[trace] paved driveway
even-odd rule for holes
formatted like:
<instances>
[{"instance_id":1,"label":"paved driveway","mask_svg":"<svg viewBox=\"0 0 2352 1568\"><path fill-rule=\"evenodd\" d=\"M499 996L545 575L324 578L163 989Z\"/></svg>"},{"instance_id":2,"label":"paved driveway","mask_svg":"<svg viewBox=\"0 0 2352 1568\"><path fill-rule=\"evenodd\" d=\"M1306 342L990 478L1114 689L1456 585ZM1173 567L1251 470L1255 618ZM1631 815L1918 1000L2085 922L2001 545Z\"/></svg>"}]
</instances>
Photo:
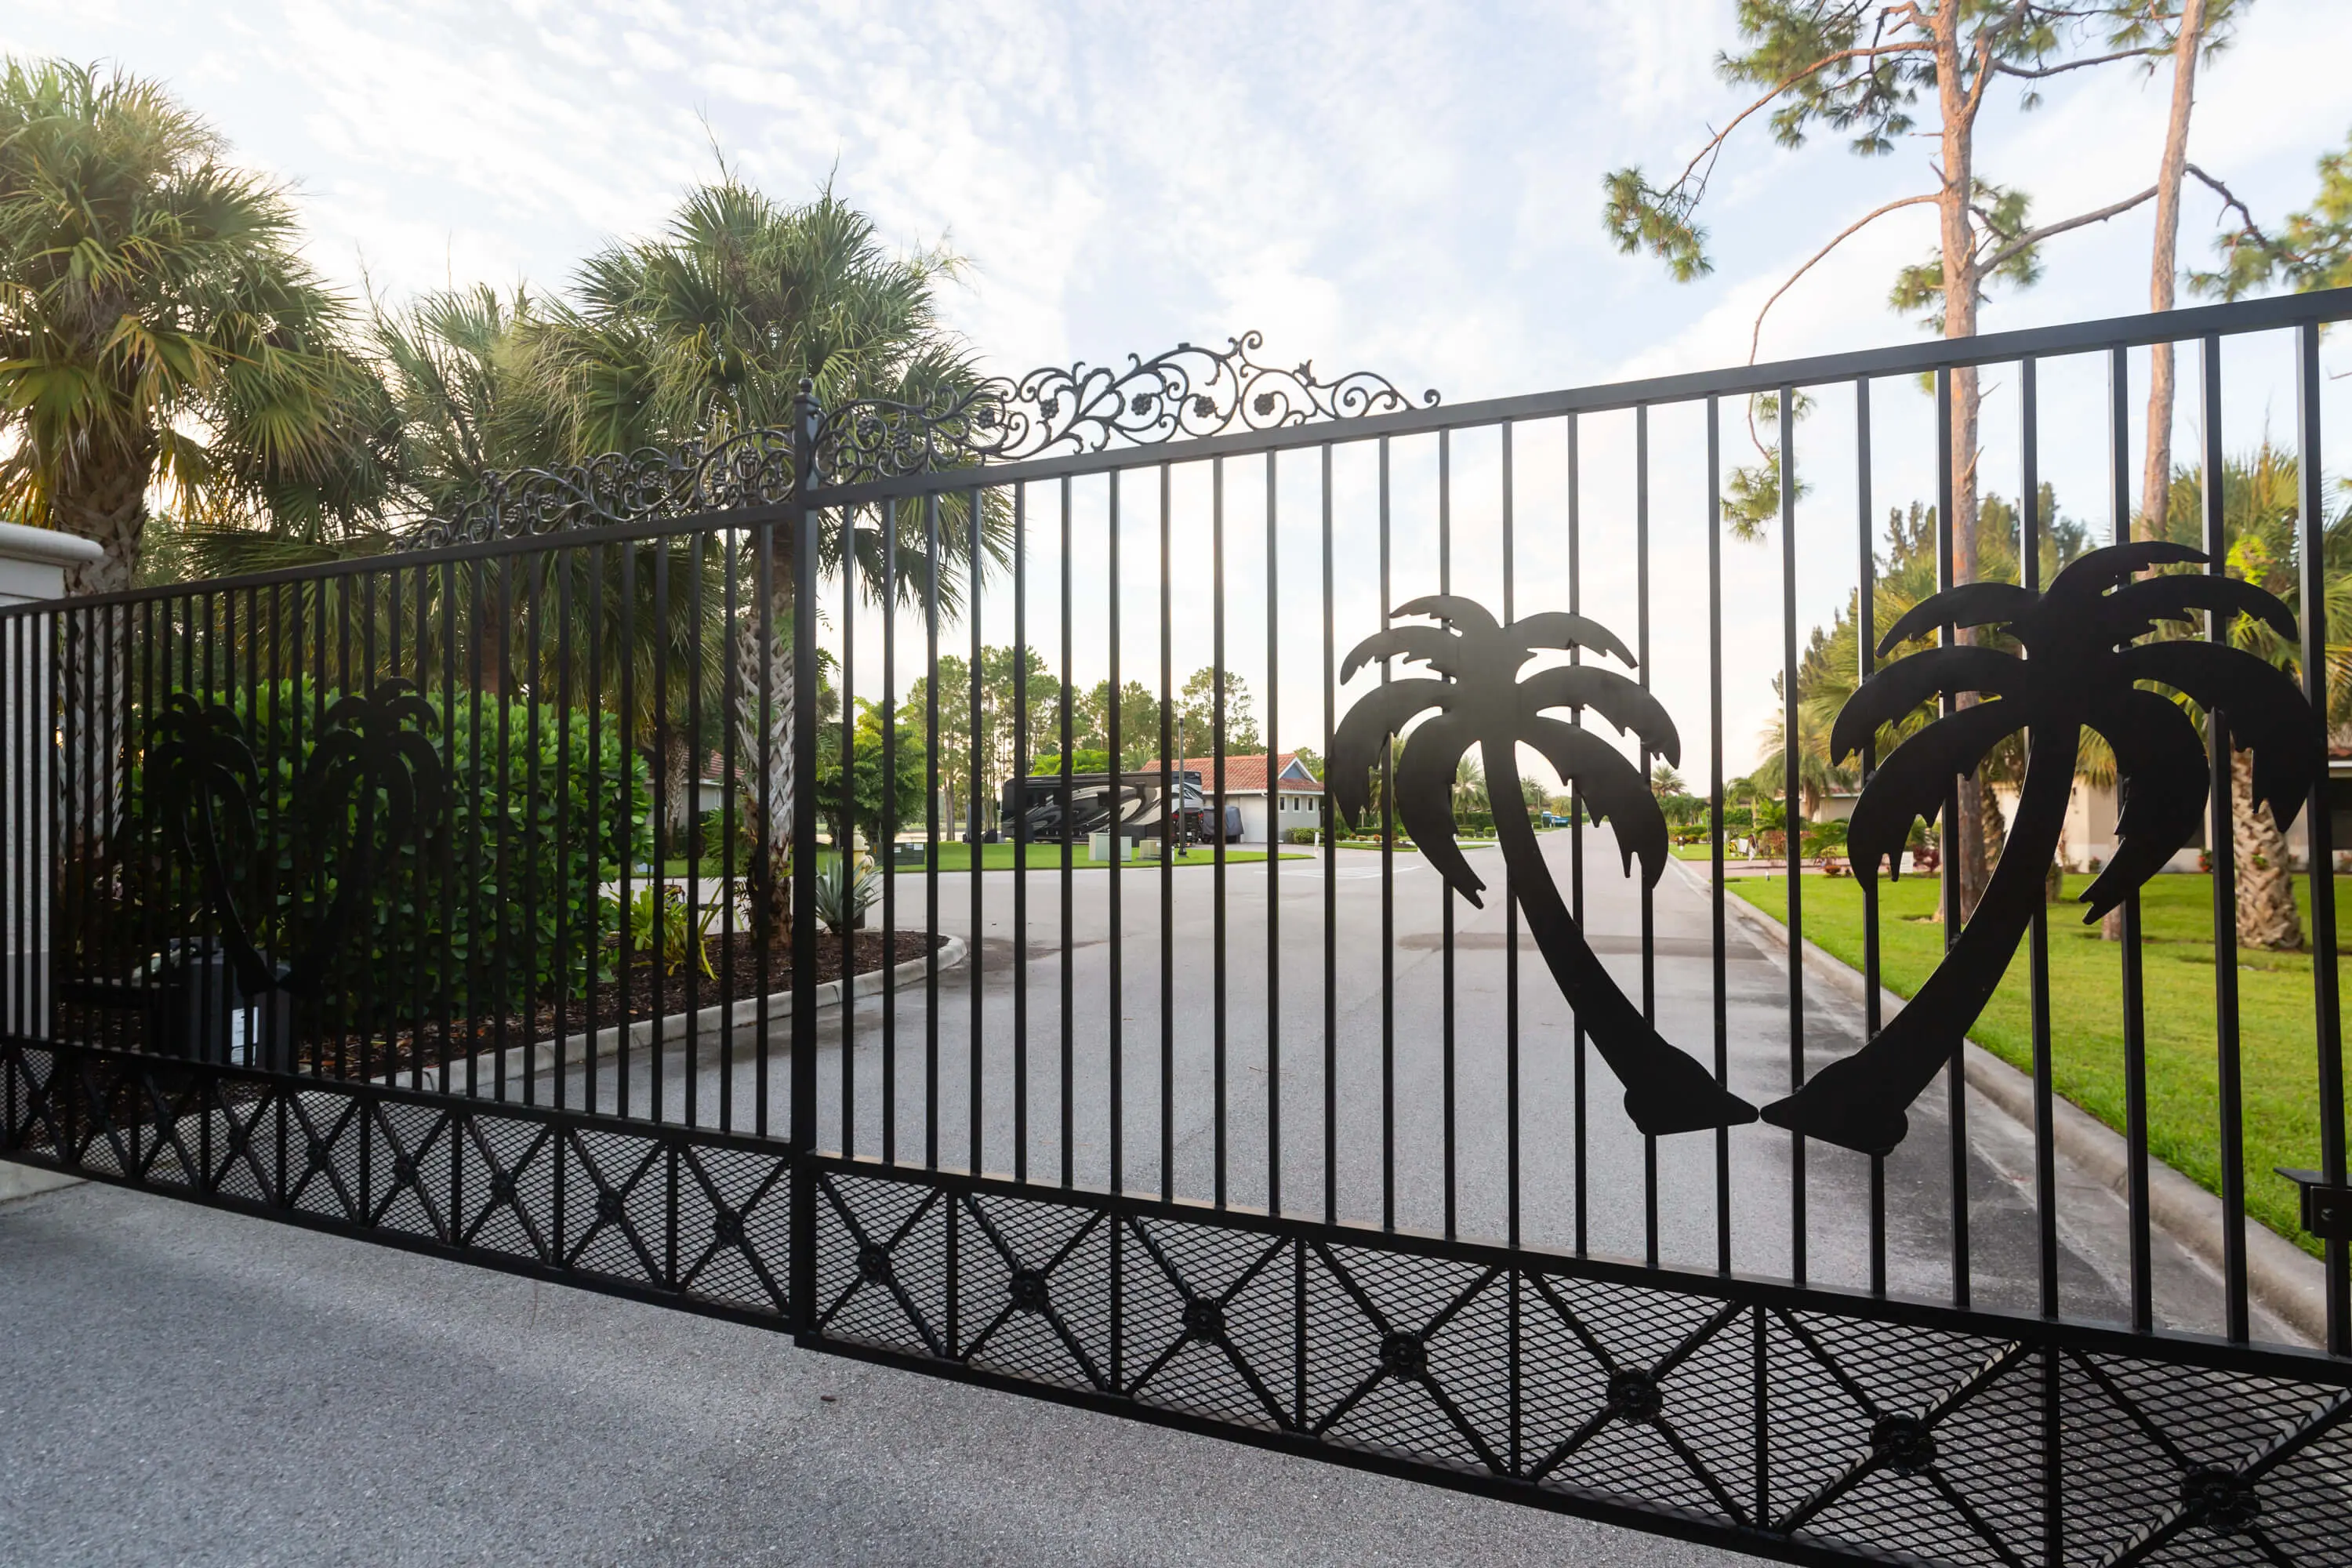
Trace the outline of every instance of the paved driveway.
<instances>
[{"instance_id":1,"label":"paved driveway","mask_svg":"<svg viewBox=\"0 0 2352 1568\"><path fill-rule=\"evenodd\" d=\"M0 1563L1718 1563L1730 1558L1495 1503L796 1351L782 1337L90 1186L0 1207ZM1313 1205L1322 1190L1322 868L1286 862L1269 900L1264 865L1229 873L1226 1165L1234 1202L1265 1200L1271 1083L1280 1089L1286 1201ZM985 875L976 926L966 878L946 878L942 929L980 937L981 962L944 977L937 1015L943 1160L970 1158L972 1005L982 1021L978 1127L984 1163L1003 1170L1014 1158L1013 1019L1028 1020L1030 1173L1059 1176L1059 877L1029 876L1029 960L1016 963L1010 873ZM1444 1224L1444 904L1432 874L1403 859L1392 910L1398 1222ZM1342 1215L1377 1219L1382 1199L1381 895L1372 856L1340 863L1338 1173ZM1455 904L1456 1224L1470 1235L1502 1224L1500 1079L1507 952L1500 913ZM1180 1191L1205 1192L1216 1151L1213 880L1190 868L1170 882L1169 1134ZM1576 1221L1571 1023L1532 949L1520 961L1527 1237L1572 1246ZM2021 1130L1973 1100L1968 1155L1977 1301L2030 1308L2034 1253ZM1098 872L1073 879L1073 1170L1082 1184L1108 1174L1109 881ZM1131 876L1122 913L1128 1182L1159 1183L1161 910L1156 877ZM1939 1089L1915 1110L1916 1134L1889 1164L1890 1276L1895 1289L1940 1296L1948 1283L1948 1161ZM1645 1243L1643 1153L1597 1059L1591 1065L1585 1222L1593 1250L1639 1257ZM1727 952L1733 1086L1761 1102L1787 1083L1787 970L1733 926ZM1705 1050L1712 1026L1706 894L1673 875L1655 892L1657 1014L1668 1037ZM1753 1127L1732 1134L1735 1262L1770 1274L1788 1269L1789 1140ZM1808 1259L1813 1279L1851 1285L1865 1279L1864 1162L1817 1148L1808 1163ZM2070 1203L2063 1268L2072 1312L2119 1316L2120 1203L2061 1169ZM871 999L817 1042L829 1141L841 1128L845 1061L859 1147L879 1148L885 1016ZM1711 1265L1716 1227L1712 1139L1664 1140L1655 1182L1663 1259ZM1592 940L1631 990L1639 986L1639 906L1601 839L1590 862ZM899 1149L920 1149L928 1023L919 989L901 997L893 1030ZM2219 1297L2210 1275L2158 1239L2159 1312L2173 1323L2210 1324ZM1816 1065L1857 1045L1854 1010L1818 987L1808 996L1808 1053ZM1278 900L1280 1070L1266 1047L1266 910ZM707 1120L723 1073L709 1059L690 1070ZM681 1110L689 1064L672 1056L663 1098ZM755 1081L739 1069L733 1086L747 1123Z\"/></svg>"},{"instance_id":2,"label":"paved driveway","mask_svg":"<svg viewBox=\"0 0 2352 1568\"><path fill-rule=\"evenodd\" d=\"M1224 1191L1234 1204L1265 1205L1279 1095L1281 1200L1293 1212L1319 1212L1324 1188L1324 859L1232 866L1225 874L1223 1030L1215 989L1218 903L1208 867L1121 872L1119 1007L1124 1180L1130 1190L1160 1190L1163 1128L1178 1195L1207 1198L1217 1191L1219 1039L1223 1040ZM1060 1179L1063 952L1060 873L1025 873L1025 949L1011 872L983 873L976 921L969 874L941 876L939 929L978 940L976 961L940 977L935 1017L920 985L856 1005L845 1066L840 1017L828 1015L818 1039L822 1144L839 1147L846 1103L856 1151L920 1160L935 1081L941 1163L1011 1173L1024 1150L1031 1178ZM1341 1217L1380 1223L1392 1196L1399 1226L1439 1231L1447 1226L1444 889L1416 855L1396 857L1395 892L1385 912L1377 852L1342 851L1336 876L1336 1186ZM1586 1061L1584 1180L1578 1182L1574 1021L1524 929L1518 933L1523 1237L1538 1245L1593 1253L1645 1258L1653 1181L1613 1079L1594 1054ZM1495 892L1482 910L1453 900L1454 1226L1464 1236L1503 1237L1507 1226L1505 1052L1509 1012L1500 853L1475 848L1470 862ZM1069 952L1072 1170L1079 1185L1109 1184L1112 1089L1109 873L1072 874ZM1972 1098L1969 1180L1973 1300L2030 1311L2038 1299L2029 1172L1994 1109ZM1948 1116L1940 1080L1913 1108L1913 1134L1887 1163L1888 1283L1896 1291L1943 1299L1952 1278ZM1713 1050L1711 924L1706 890L1675 869L1652 893L1656 1016L1664 1037L1706 1059ZM1790 1008L1787 967L1731 921L1726 932L1727 1008L1731 1085L1759 1106L1788 1092ZM1729 1137L1734 1268L1784 1278L1793 1271L1791 1140L1759 1123ZM1862 1288L1868 1283L1868 1161L1817 1143L1804 1156L1804 1272L1812 1282ZM1711 1270L1717 1256L1715 1141L1688 1133L1657 1143L1654 1195L1659 1259ZM1586 835L1587 931L1629 996L1641 995L1641 900L1604 828ZM2061 1267L2070 1312L2122 1319L2120 1234L2105 1210L2068 1227ZM667 1052L659 1093L672 1117L694 1113L715 1124L728 1079L736 1126L751 1126L761 1086L748 1065L723 1071L706 1042L698 1068ZM1811 1071L1858 1047L1863 1022L1850 1001L1816 983L1805 997L1805 1045ZM770 1073L771 1126L788 1126L782 1052ZM924 923L922 879L900 885L902 927ZM1560 887L1570 883L1569 834L1541 838ZM644 1055L631 1068L631 1105L641 1112L655 1085ZM1268 910L1274 907L1278 1006L1268 1028ZM2179 1290L2172 1321L2200 1321L2204 1291ZM886 1128L885 1058L891 1060L895 1128ZM617 1078L601 1070L596 1100L613 1105ZM1395 1105L1393 1141L1383 1136L1383 1101ZM1171 1005L1162 1026L1163 952ZM1394 1040L1391 1087L1383 1030Z\"/></svg>"},{"instance_id":3,"label":"paved driveway","mask_svg":"<svg viewBox=\"0 0 2352 1568\"><path fill-rule=\"evenodd\" d=\"M1121 1420L796 1351L784 1337L92 1185L0 1206L0 1563L50 1568L159 1564L821 1564L874 1568L1003 1565L1490 1565L1728 1568L1728 1555Z\"/></svg>"}]
</instances>

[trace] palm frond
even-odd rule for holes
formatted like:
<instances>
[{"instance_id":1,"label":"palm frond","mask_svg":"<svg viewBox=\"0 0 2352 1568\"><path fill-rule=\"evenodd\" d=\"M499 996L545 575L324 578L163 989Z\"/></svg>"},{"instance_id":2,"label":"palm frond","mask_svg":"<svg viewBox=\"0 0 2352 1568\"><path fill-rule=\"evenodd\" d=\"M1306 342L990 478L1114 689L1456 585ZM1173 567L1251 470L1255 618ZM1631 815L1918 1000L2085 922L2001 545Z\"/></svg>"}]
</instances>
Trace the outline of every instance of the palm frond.
<instances>
[{"instance_id":1,"label":"palm frond","mask_svg":"<svg viewBox=\"0 0 2352 1568\"><path fill-rule=\"evenodd\" d=\"M1454 623L1465 630L1492 631L1498 628L1490 613L1475 601L1459 595L1439 595L1423 596L1398 605L1393 612L1394 616L1431 617Z\"/></svg>"},{"instance_id":2,"label":"palm frond","mask_svg":"<svg viewBox=\"0 0 2352 1568\"><path fill-rule=\"evenodd\" d=\"M2274 595L2238 578L2204 574L2172 574L2129 583L2105 597L2101 607L2116 627L2117 642L2146 634L2154 620L2194 621L2200 611L2214 611L2230 621L2243 616L2265 626L2290 643L2297 634L2294 615Z\"/></svg>"},{"instance_id":3,"label":"palm frond","mask_svg":"<svg viewBox=\"0 0 2352 1568\"><path fill-rule=\"evenodd\" d=\"M1849 852L1856 874L1874 873L1882 860L1891 861L1890 874L1899 875L1900 858L1915 821L1936 822L1954 778L1974 773L1992 748L2027 721L2022 705L2004 699L1967 707L1931 723L1902 742L1876 769L1856 802L1848 827Z\"/></svg>"},{"instance_id":4,"label":"palm frond","mask_svg":"<svg viewBox=\"0 0 2352 1568\"><path fill-rule=\"evenodd\" d=\"M2163 541L2136 541L2093 550L2063 568L2045 589L2045 597L2082 599L2100 595L2150 566L2206 562L2208 557L2193 548Z\"/></svg>"},{"instance_id":5,"label":"palm frond","mask_svg":"<svg viewBox=\"0 0 2352 1568\"><path fill-rule=\"evenodd\" d=\"M2165 641L2137 645L2117 657L2127 679L2153 681L2177 689L2209 710L2219 709L2226 717L2232 744L2254 753L2253 795L2269 804L2275 822L2288 824L2307 795L2322 753L2319 725L2301 690L2284 672L2252 654L2218 644L2187 641Z\"/></svg>"},{"instance_id":6,"label":"palm frond","mask_svg":"<svg viewBox=\"0 0 2352 1568\"><path fill-rule=\"evenodd\" d=\"M1452 796L1457 764L1476 738L1473 726L1456 715L1446 714L1429 720L1412 730L1394 774L1394 790L1399 817L1427 863L1474 906L1480 905L1485 884L1470 867L1455 841L1455 825Z\"/></svg>"},{"instance_id":7,"label":"palm frond","mask_svg":"<svg viewBox=\"0 0 2352 1568\"><path fill-rule=\"evenodd\" d=\"M1424 663L1441 675L1459 675L1456 659L1449 656L1461 647L1458 637L1437 627L1415 626L1389 628L1361 641L1349 652L1339 671L1339 680L1345 683L1360 669L1376 660L1396 658Z\"/></svg>"},{"instance_id":8,"label":"palm frond","mask_svg":"<svg viewBox=\"0 0 2352 1568\"><path fill-rule=\"evenodd\" d=\"M1857 752L1880 727L1900 721L1934 696L1977 692L1997 697L2023 697L2029 689L2025 662L2005 652L1976 645L1961 645L1928 649L1895 661L1864 681L1840 712L1829 742L1833 762Z\"/></svg>"},{"instance_id":9,"label":"palm frond","mask_svg":"<svg viewBox=\"0 0 2352 1568\"><path fill-rule=\"evenodd\" d=\"M1947 623L1961 628L2011 623L2028 616L2042 603L2042 595L2011 583L1982 581L1962 584L1936 594L1908 608L1881 639L1875 651L1883 658L1903 643L1930 634Z\"/></svg>"},{"instance_id":10,"label":"palm frond","mask_svg":"<svg viewBox=\"0 0 2352 1568\"><path fill-rule=\"evenodd\" d=\"M1400 733L1416 713L1426 708L1444 708L1454 688L1437 679L1413 679L1380 687L1366 694L1344 715L1333 735L1326 778L1335 806L1344 820L1353 825L1362 819L1370 804L1370 772L1382 755L1389 735Z\"/></svg>"},{"instance_id":11,"label":"palm frond","mask_svg":"<svg viewBox=\"0 0 2352 1568\"><path fill-rule=\"evenodd\" d=\"M1654 886L1664 873L1668 855L1668 833L1664 816L1640 769L1596 733L1553 719L1535 718L1526 722L1518 738L1539 752L1564 780L1572 780L1579 797L1597 821L1611 821L1629 874L1637 857L1643 865L1644 885Z\"/></svg>"},{"instance_id":12,"label":"palm frond","mask_svg":"<svg viewBox=\"0 0 2352 1568\"><path fill-rule=\"evenodd\" d=\"M2094 701L2088 721L2113 750L2120 802L2116 854L2080 898L2086 906L2085 923L2096 921L2161 867L2197 834L2210 794L2206 748L2196 725L2177 703L2153 691L2129 687Z\"/></svg>"},{"instance_id":13,"label":"palm frond","mask_svg":"<svg viewBox=\"0 0 2352 1568\"><path fill-rule=\"evenodd\" d=\"M1630 668L1639 662L1618 637L1606 626L1585 616L1567 612L1550 611L1522 617L1512 622L1507 629L1528 649L1560 649L1591 648L1606 653Z\"/></svg>"},{"instance_id":14,"label":"palm frond","mask_svg":"<svg viewBox=\"0 0 2352 1568\"><path fill-rule=\"evenodd\" d=\"M1679 734L1662 703L1636 682L1611 670L1591 666L1565 666L1539 670L1518 684L1520 710L1531 719L1544 710L1561 707L1590 708L1624 733L1637 737L1649 750L1679 765Z\"/></svg>"}]
</instances>

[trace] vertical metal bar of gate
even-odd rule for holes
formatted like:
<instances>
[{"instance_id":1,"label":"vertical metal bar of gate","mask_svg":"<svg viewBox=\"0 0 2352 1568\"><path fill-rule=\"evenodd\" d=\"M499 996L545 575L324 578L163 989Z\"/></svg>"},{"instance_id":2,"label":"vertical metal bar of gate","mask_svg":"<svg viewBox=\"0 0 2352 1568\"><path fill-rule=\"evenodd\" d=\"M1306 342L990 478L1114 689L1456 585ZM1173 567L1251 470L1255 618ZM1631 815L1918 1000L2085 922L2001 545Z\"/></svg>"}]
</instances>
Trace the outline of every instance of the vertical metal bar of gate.
<instances>
[{"instance_id":1,"label":"vertical metal bar of gate","mask_svg":"<svg viewBox=\"0 0 2352 1568\"><path fill-rule=\"evenodd\" d=\"M1000 837L1009 840L1012 854L1013 1016L1012 1082L1013 1123L1013 1173L1016 1181L1027 1180L1029 1128L1028 997L1028 921L1029 838L1025 796L1017 783L1008 803L1013 809L1010 822L1000 814ZM1027 577L1027 485L1013 486L1013 692L1011 777L1020 781L1032 771L1028 756L1027 674L1031 650L1026 637ZM975 887L982 880L977 849L971 873ZM974 1050L979 1051L979 1028L976 1016ZM976 1154L972 1169L985 1168ZM974 626L980 625L975 599Z\"/></svg>"},{"instance_id":2,"label":"vertical metal bar of gate","mask_svg":"<svg viewBox=\"0 0 2352 1568\"><path fill-rule=\"evenodd\" d=\"M1450 883L1440 889L1441 952L1440 1008L1441 1012L1440 1067L1442 1107L1444 1234L1450 1239L1458 1236L1457 1047L1455 1029L1455 892ZM1452 432L1440 430L1437 446L1437 512L1438 587L1440 595L1452 595Z\"/></svg>"},{"instance_id":3,"label":"vertical metal bar of gate","mask_svg":"<svg viewBox=\"0 0 2352 1568\"><path fill-rule=\"evenodd\" d=\"M1572 1079L1574 1249L1580 1258L1588 1252L1590 1235L1590 1150L1588 1108L1588 1041L1580 1016L1572 1025ZM1576 411L1566 416L1566 481L1569 609L1571 616L1582 614L1580 426ZM1580 928L1585 921L1583 830L1587 805L1580 784L1570 780L1570 913ZM1582 709L1571 709L1570 725L1582 727ZM1581 665L1581 648L1570 649L1570 666Z\"/></svg>"},{"instance_id":4,"label":"vertical metal bar of gate","mask_svg":"<svg viewBox=\"0 0 2352 1568\"><path fill-rule=\"evenodd\" d=\"M1796 620L1797 588L1795 423L1797 388L1785 384L1778 390L1778 505L1781 542L1783 848L1787 875L1789 1090L1793 1096L1806 1081L1802 891L1801 745ZM1802 1133L1791 1133L1790 1142L1790 1277L1801 1285L1808 1278L1808 1146Z\"/></svg>"},{"instance_id":5,"label":"vertical metal bar of gate","mask_svg":"<svg viewBox=\"0 0 2352 1568\"><path fill-rule=\"evenodd\" d=\"M819 518L806 498L815 482L817 407L805 382L794 403L793 497L785 518L792 542L793 623L791 740L793 753L791 921L792 953L790 1126L792 1146L800 1162L792 1184L792 1291L794 1319L805 1329L816 1320L816 1178L808 1161L815 1147L817 1122L816 883L818 668L815 628ZM773 788L774 768L762 757L763 790ZM762 718L763 751L773 730ZM763 657L772 641L762 637L763 674L772 661ZM766 1059L767 1031L761 1022L762 1062ZM764 1121L768 1100L763 1085L760 1109ZM762 593L764 616L773 597ZM772 825L772 807L761 814Z\"/></svg>"},{"instance_id":6,"label":"vertical metal bar of gate","mask_svg":"<svg viewBox=\"0 0 2352 1568\"><path fill-rule=\"evenodd\" d=\"M1965 1062L1956 1050L1947 1077L1951 1294L1957 1305L1969 1302L1970 1279ZM1939 594L1950 592L1958 584L1956 563L1956 435L1952 368L1941 367L1936 374L1937 586ZM1964 828L1959 821L1964 795L1956 777L1947 780L1943 804L1944 828L1940 877L1947 955L1962 930L1965 911L1961 858L1964 837L1977 831L1975 824ZM1948 619L1937 627L1941 647L1957 647L1962 640L1957 627ZM1958 710L1955 699L1944 696L1938 712L1947 720Z\"/></svg>"},{"instance_id":7,"label":"vertical metal bar of gate","mask_svg":"<svg viewBox=\"0 0 2352 1568\"><path fill-rule=\"evenodd\" d=\"M1865 375L1854 381L1858 570L1856 600L1857 684L1873 675L1877 668L1876 570L1873 532L1873 458L1870 379ZM1874 865L1869 877L1859 879L1862 905L1864 1040L1876 1037L1882 1024L1882 961L1878 880ZM1869 1290L1874 1298L1886 1292L1886 1194L1885 1153L1869 1156ZM1867 790L1876 767L1876 739L1865 737L1857 761L1861 788Z\"/></svg>"},{"instance_id":8,"label":"vertical metal bar of gate","mask_svg":"<svg viewBox=\"0 0 2352 1568\"><path fill-rule=\"evenodd\" d=\"M1337 1224L1339 1205L1338 1100L1338 888L1339 818L1331 796L1328 765L1318 819L1324 841L1322 1078L1323 1224ZM1330 756L1337 726L1333 536L1333 447L1328 440L1319 447L1320 512L1322 727L1322 754ZM1517 1186L1514 1183L1512 1194L1516 1215Z\"/></svg>"},{"instance_id":9,"label":"vertical metal bar of gate","mask_svg":"<svg viewBox=\"0 0 2352 1568\"><path fill-rule=\"evenodd\" d=\"M2322 1175L2333 1186L2347 1184L2345 1100L2338 964L2322 960L2338 952L2334 889L2333 804L2328 771L2324 762L2304 809L2312 944ZM2305 322L2295 328L2294 356L2301 649L2303 689L2313 711L2329 712L2326 527L2322 474L2320 330L2317 322ZM2352 1279L2347 1279L2347 1244L2339 1237L2324 1243L2328 1352L2337 1356L2352 1355Z\"/></svg>"},{"instance_id":10,"label":"vertical metal bar of gate","mask_svg":"<svg viewBox=\"0 0 2352 1568\"><path fill-rule=\"evenodd\" d=\"M1270 452L1265 456L1265 683L1266 716L1262 766L1265 777L1266 821L1265 1042L1266 1117L1265 1210L1277 1215L1283 1212L1283 1062L1281 1046L1280 865L1287 835L1283 817L1284 795L1280 763L1279 550L1280 546L1277 456Z\"/></svg>"},{"instance_id":11,"label":"vertical metal bar of gate","mask_svg":"<svg viewBox=\"0 0 2352 1568\"><path fill-rule=\"evenodd\" d=\"M1723 651L1722 517L1720 412L1718 398L1710 395L1706 402L1706 451L1709 777L1709 875L1710 994L1714 1076L1719 1086L1728 1083L1728 1002L1726 958L1726 889ZM1716 1130L1714 1153L1717 1273L1728 1275L1733 1268L1729 1129Z\"/></svg>"},{"instance_id":12,"label":"vertical metal bar of gate","mask_svg":"<svg viewBox=\"0 0 2352 1568\"><path fill-rule=\"evenodd\" d=\"M2147 1161L2148 1118L2141 916L2139 893L2134 889L2123 900L2121 970L2126 1112L2126 1132L2131 1323L2136 1331L2149 1331L2154 1324L2151 1237L2151 1203ZM2108 355L2108 448L2112 537L2116 544L2128 543L2132 537L2128 441L2128 361L2126 348L2117 346Z\"/></svg>"},{"instance_id":13,"label":"vertical metal bar of gate","mask_svg":"<svg viewBox=\"0 0 2352 1568\"><path fill-rule=\"evenodd\" d=\"M2235 789L2228 713L2215 709L2206 715L2210 773L2209 857L2211 868L2216 1025L2216 1079L2223 1250L2224 1332L2232 1342L2245 1342L2249 1333L2242 1087L2236 937L2236 898L2232 816ZM2225 464L2222 447L2220 341L2210 334L2203 340L2200 361L2203 433L2201 490L2204 544L2210 574L2227 575ZM2209 611L2206 634L2212 642L2227 644L2231 617Z\"/></svg>"}]
</instances>

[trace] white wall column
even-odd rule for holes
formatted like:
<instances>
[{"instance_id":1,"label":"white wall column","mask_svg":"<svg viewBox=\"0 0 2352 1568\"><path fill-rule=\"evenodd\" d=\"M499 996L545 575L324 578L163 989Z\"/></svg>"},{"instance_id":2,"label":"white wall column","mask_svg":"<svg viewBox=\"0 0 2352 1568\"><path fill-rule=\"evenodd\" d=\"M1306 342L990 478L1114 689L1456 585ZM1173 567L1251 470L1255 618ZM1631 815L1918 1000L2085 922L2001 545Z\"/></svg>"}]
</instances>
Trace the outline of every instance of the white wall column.
<instances>
[{"instance_id":1,"label":"white wall column","mask_svg":"<svg viewBox=\"0 0 2352 1568\"><path fill-rule=\"evenodd\" d=\"M26 623L0 627L0 1029L45 1037L49 1027L49 900L51 896L57 716L49 701L56 689L50 667L56 624L54 614L37 614ZM66 568L100 559L100 546L76 536L0 521L0 607L61 599ZM79 1180L37 1169L0 1163L0 1200L22 1196Z\"/></svg>"}]
</instances>

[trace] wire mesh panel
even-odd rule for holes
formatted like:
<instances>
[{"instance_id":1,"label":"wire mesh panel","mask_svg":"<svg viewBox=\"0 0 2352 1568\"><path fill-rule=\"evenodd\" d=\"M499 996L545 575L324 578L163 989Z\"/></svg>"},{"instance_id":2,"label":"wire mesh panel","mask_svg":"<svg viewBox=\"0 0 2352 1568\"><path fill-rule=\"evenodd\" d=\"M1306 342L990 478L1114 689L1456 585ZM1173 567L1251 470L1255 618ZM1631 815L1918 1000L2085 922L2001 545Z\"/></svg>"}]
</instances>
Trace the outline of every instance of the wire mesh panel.
<instances>
[{"instance_id":1,"label":"wire mesh panel","mask_svg":"<svg viewBox=\"0 0 2352 1568\"><path fill-rule=\"evenodd\" d=\"M1258 341L978 385L925 406L801 400L793 428L508 480L393 554L0 614L10 831L5 1147L11 1157L794 1330L805 1342L1803 1561L2319 1563L2348 1519L2341 1419L2352 1384L2329 748L2347 531L2326 512L2321 328L2352 302L2320 294L1472 405L1257 363ZM2200 344L2200 458L2176 479L2169 533L2148 538L2129 493L2133 356L2174 338ZM2307 961L2239 947L2236 931L2281 898ZM2283 397L2293 436L2255 436Z\"/></svg>"}]
</instances>

